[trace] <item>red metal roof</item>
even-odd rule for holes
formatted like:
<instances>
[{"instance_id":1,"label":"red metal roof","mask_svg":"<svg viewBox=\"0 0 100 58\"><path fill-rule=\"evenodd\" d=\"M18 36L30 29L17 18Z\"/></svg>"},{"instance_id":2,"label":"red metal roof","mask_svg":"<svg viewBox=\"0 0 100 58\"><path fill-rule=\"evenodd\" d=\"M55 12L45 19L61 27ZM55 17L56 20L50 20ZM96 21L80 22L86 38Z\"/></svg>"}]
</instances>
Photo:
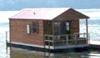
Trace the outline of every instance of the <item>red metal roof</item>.
<instances>
[{"instance_id":1,"label":"red metal roof","mask_svg":"<svg viewBox=\"0 0 100 58\"><path fill-rule=\"evenodd\" d=\"M56 17L60 15L66 11L70 9L73 9L71 8L28 8L21 10L19 13L9 18L12 19L38 19L51 20ZM76 11L73 12L75 12L81 15L82 16L86 16Z\"/></svg>"},{"instance_id":2,"label":"red metal roof","mask_svg":"<svg viewBox=\"0 0 100 58\"><path fill-rule=\"evenodd\" d=\"M70 8L29 8L21 10L18 14L17 14L9 18L20 19L42 19L51 20L59 15L65 11L69 9Z\"/></svg>"}]
</instances>

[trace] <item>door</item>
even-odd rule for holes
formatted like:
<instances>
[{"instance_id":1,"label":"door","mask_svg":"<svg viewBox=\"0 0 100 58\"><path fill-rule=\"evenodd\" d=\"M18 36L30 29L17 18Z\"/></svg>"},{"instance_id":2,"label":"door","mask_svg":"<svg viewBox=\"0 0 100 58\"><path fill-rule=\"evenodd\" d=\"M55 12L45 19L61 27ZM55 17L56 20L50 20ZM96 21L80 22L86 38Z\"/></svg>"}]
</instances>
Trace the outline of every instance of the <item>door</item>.
<instances>
[{"instance_id":1,"label":"door","mask_svg":"<svg viewBox=\"0 0 100 58\"><path fill-rule=\"evenodd\" d=\"M53 31L55 35L60 35L60 22L54 22L54 31Z\"/></svg>"}]
</instances>

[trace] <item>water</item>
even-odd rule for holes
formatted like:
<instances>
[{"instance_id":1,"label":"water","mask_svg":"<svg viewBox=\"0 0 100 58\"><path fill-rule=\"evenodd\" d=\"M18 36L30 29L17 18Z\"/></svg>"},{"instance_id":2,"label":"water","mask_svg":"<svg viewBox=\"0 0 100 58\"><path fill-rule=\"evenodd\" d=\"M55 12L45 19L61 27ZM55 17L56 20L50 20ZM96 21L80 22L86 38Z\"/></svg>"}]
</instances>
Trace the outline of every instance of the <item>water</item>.
<instances>
[{"instance_id":1,"label":"water","mask_svg":"<svg viewBox=\"0 0 100 58\"><path fill-rule=\"evenodd\" d=\"M12 48L11 50L12 54L11 52L11 58L100 58L100 52L96 51L89 51L87 52L88 51L82 52L71 52L57 53L51 53L45 52L35 51L31 51L23 49L16 48Z\"/></svg>"}]
</instances>

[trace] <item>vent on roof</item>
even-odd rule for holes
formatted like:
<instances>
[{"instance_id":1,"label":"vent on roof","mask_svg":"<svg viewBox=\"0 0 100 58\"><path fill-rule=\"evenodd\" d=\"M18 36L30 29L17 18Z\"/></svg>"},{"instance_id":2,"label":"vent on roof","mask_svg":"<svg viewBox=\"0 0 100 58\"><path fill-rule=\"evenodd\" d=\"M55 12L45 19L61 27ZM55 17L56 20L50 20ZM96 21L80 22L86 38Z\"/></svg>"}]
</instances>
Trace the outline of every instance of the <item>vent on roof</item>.
<instances>
[{"instance_id":1,"label":"vent on roof","mask_svg":"<svg viewBox=\"0 0 100 58\"><path fill-rule=\"evenodd\" d=\"M37 13L33 12L34 15Z\"/></svg>"}]
</instances>

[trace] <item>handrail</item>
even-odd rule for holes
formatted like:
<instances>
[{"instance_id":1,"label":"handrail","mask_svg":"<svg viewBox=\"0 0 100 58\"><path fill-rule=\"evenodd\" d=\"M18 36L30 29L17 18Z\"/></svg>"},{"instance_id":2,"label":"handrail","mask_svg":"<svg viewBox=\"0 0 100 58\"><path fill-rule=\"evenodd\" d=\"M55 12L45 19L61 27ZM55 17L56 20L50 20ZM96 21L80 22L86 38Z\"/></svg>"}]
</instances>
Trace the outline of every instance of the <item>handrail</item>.
<instances>
[{"instance_id":1,"label":"handrail","mask_svg":"<svg viewBox=\"0 0 100 58\"><path fill-rule=\"evenodd\" d=\"M73 45L80 44L87 44L87 38L86 37L87 33L83 33L77 34L79 33L73 33L75 34L71 34L57 35L53 35L45 34L44 37L51 37L53 39L46 38L48 39L44 39L44 41L50 42L54 43L58 45L61 44L62 45L64 43L68 45ZM82 42L83 42L84 43L82 43Z\"/></svg>"},{"instance_id":2,"label":"handrail","mask_svg":"<svg viewBox=\"0 0 100 58\"><path fill-rule=\"evenodd\" d=\"M63 35L79 35L79 34L81 35L81 34L87 34L87 33L73 33L73 34L63 34ZM44 34L46 36L47 35L48 36L49 35L49 36L53 36L52 34ZM54 36L56 36L54 35ZM62 35L62 34L61 34Z\"/></svg>"},{"instance_id":3,"label":"handrail","mask_svg":"<svg viewBox=\"0 0 100 58\"><path fill-rule=\"evenodd\" d=\"M75 33L73 34L69 34L57 35L45 34L44 35L44 36L53 37L58 37L65 36L69 36L74 37L72 36L76 37L74 36L80 36L80 38L83 34L83 37L87 38L86 37L87 33Z\"/></svg>"}]
</instances>

